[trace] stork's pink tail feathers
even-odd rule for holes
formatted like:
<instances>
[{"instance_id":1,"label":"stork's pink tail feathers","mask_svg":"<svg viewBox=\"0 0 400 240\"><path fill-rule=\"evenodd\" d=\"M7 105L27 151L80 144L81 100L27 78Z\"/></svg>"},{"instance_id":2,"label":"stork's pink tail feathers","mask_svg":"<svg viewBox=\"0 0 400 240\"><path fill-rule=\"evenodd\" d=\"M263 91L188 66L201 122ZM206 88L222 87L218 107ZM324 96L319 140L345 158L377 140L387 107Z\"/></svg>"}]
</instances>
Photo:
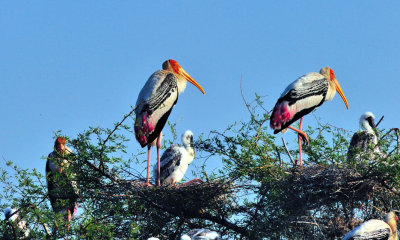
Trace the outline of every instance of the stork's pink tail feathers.
<instances>
[{"instance_id":1,"label":"stork's pink tail feathers","mask_svg":"<svg viewBox=\"0 0 400 240\"><path fill-rule=\"evenodd\" d=\"M275 130L282 130L282 126L291 119L292 119L295 114L296 111L291 110L287 102L283 101L275 105L270 121L270 127Z\"/></svg>"}]
</instances>

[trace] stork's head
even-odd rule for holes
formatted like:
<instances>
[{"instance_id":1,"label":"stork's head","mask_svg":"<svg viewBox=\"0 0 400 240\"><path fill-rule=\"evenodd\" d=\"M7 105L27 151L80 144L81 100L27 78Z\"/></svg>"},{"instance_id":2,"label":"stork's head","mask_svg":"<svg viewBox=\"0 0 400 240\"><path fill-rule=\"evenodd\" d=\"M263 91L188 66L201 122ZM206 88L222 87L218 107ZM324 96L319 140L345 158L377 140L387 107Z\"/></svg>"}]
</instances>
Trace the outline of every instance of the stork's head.
<instances>
[{"instance_id":1,"label":"stork's head","mask_svg":"<svg viewBox=\"0 0 400 240\"><path fill-rule=\"evenodd\" d=\"M193 147L193 132L190 130L186 130L182 135L182 142L185 147Z\"/></svg>"},{"instance_id":2,"label":"stork's head","mask_svg":"<svg viewBox=\"0 0 400 240\"><path fill-rule=\"evenodd\" d=\"M204 95L205 93L202 87L185 71L175 60L169 59L163 63L162 67L164 70L168 70L173 72L178 75L181 76L188 81L198 88Z\"/></svg>"},{"instance_id":3,"label":"stork's head","mask_svg":"<svg viewBox=\"0 0 400 240\"><path fill-rule=\"evenodd\" d=\"M362 129L372 134L377 135L376 128L375 121L374 123L375 118L374 114L371 112L365 112L360 118L359 123Z\"/></svg>"},{"instance_id":4,"label":"stork's head","mask_svg":"<svg viewBox=\"0 0 400 240\"><path fill-rule=\"evenodd\" d=\"M12 213L13 212L11 208L7 207L4 211L5 219L9 219L11 217Z\"/></svg>"},{"instance_id":5,"label":"stork's head","mask_svg":"<svg viewBox=\"0 0 400 240\"><path fill-rule=\"evenodd\" d=\"M320 74L327 78L329 81L330 86L336 89L336 90L339 94L343 100L347 108L348 108L348 103L346 98L336 78L333 70L329 67L325 67L320 70Z\"/></svg>"},{"instance_id":6,"label":"stork's head","mask_svg":"<svg viewBox=\"0 0 400 240\"><path fill-rule=\"evenodd\" d=\"M65 138L61 137L57 137L56 141L55 142L54 147L56 150L57 151L61 154L63 154L64 153L66 148L65 149L65 145L66 141Z\"/></svg>"}]
</instances>

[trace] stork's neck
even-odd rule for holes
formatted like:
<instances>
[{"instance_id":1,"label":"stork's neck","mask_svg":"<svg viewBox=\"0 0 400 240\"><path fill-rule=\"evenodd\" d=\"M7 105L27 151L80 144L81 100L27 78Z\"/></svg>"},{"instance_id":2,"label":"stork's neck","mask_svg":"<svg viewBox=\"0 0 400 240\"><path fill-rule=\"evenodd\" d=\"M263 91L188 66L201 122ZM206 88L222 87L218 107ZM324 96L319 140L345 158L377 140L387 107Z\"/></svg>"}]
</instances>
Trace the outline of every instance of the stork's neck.
<instances>
[{"instance_id":1,"label":"stork's neck","mask_svg":"<svg viewBox=\"0 0 400 240\"><path fill-rule=\"evenodd\" d=\"M195 155L195 151L193 147L194 146L192 146L189 144L185 144L184 146L189 156L189 159L188 164L190 164L193 160Z\"/></svg>"},{"instance_id":2,"label":"stork's neck","mask_svg":"<svg viewBox=\"0 0 400 240\"><path fill-rule=\"evenodd\" d=\"M363 120L361 123L361 126L362 130L366 131L371 134L375 135L375 131L374 130L370 125L367 120Z\"/></svg>"},{"instance_id":3,"label":"stork's neck","mask_svg":"<svg viewBox=\"0 0 400 240\"><path fill-rule=\"evenodd\" d=\"M335 97L336 91L336 87L334 83L332 81L328 80L329 84L329 85L326 97L325 96L325 101L327 101L333 99L334 95Z\"/></svg>"},{"instance_id":4,"label":"stork's neck","mask_svg":"<svg viewBox=\"0 0 400 240\"><path fill-rule=\"evenodd\" d=\"M175 75L177 79L178 93L179 94L181 94L185 89L187 84L187 80L183 77L178 74L173 74Z\"/></svg>"}]
</instances>

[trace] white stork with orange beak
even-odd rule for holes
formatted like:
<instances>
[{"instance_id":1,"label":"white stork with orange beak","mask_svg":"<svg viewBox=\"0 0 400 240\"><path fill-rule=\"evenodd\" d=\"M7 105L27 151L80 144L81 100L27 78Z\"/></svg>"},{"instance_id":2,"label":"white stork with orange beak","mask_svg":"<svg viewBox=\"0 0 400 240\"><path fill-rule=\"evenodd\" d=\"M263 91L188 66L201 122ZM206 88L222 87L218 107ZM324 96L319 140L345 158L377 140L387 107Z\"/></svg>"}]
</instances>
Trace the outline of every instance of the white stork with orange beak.
<instances>
[{"instance_id":1,"label":"white stork with orange beak","mask_svg":"<svg viewBox=\"0 0 400 240\"><path fill-rule=\"evenodd\" d=\"M306 115L321 105L326 101L331 100L338 91L348 109L348 103L338 82L332 69L328 67L325 67L320 70L320 73L313 72L305 75L299 78L287 87L278 100L271 115L270 126L274 130L274 134L281 132L285 132L289 128L295 131L299 134L299 144L300 166L302 166L301 140L302 136L308 143L308 138L305 132L301 131L302 125L302 119L304 115ZM301 118L299 130L289 126L294 122Z\"/></svg>"},{"instance_id":2,"label":"white stork with orange beak","mask_svg":"<svg viewBox=\"0 0 400 240\"><path fill-rule=\"evenodd\" d=\"M49 154L47 159L46 168L46 177L48 188L48 193L51 205L55 213L60 213L65 214L67 223L69 222L73 216L76 211L77 206L78 192L78 188L76 182L69 179L64 168L68 168L69 164L67 160L67 155L73 154L71 150L65 145L66 141L64 137L58 137L55 142L54 147L54 151Z\"/></svg>"},{"instance_id":3,"label":"white stork with orange beak","mask_svg":"<svg viewBox=\"0 0 400 240\"><path fill-rule=\"evenodd\" d=\"M157 166L158 171L157 178L157 186L160 186L160 150L161 142L160 135L163 128L166 123L174 105L177 103L178 97L185 89L188 81L197 87L203 94L205 93L202 87L174 60L171 59L164 62L162 66L162 70L157 71L151 75L140 92L136 103L136 107L135 111L136 117L134 128L136 138L142 147L148 146L148 155L147 174L146 185L151 186L149 182L150 168L150 153L151 143L156 140L158 165Z\"/></svg>"}]
</instances>

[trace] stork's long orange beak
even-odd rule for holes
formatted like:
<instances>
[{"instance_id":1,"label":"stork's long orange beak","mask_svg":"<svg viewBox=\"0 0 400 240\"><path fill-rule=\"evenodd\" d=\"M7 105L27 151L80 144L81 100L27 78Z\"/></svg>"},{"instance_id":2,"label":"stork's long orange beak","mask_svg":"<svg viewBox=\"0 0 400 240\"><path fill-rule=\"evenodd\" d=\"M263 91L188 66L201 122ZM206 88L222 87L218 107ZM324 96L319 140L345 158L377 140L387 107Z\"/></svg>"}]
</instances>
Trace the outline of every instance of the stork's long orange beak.
<instances>
[{"instance_id":1,"label":"stork's long orange beak","mask_svg":"<svg viewBox=\"0 0 400 240\"><path fill-rule=\"evenodd\" d=\"M205 94L205 92L201 86L181 67L179 67L179 74L180 74L185 77L185 79L191 83L195 86L204 94Z\"/></svg>"},{"instance_id":2,"label":"stork's long orange beak","mask_svg":"<svg viewBox=\"0 0 400 240\"><path fill-rule=\"evenodd\" d=\"M60 165L60 175L62 173L63 169L63 162L61 162Z\"/></svg>"},{"instance_id":3,"label":"stork's long orange beak","mask_svg":"<svg viewBox=\"0 0 400 240\"><path fill-rule=\"evenodd\" d=\"M336 90L343 100L348 110L348 108L349 108L347 100L338 82L336 78L334 80L336 88Z\"/></svg>"}]
</instances>

